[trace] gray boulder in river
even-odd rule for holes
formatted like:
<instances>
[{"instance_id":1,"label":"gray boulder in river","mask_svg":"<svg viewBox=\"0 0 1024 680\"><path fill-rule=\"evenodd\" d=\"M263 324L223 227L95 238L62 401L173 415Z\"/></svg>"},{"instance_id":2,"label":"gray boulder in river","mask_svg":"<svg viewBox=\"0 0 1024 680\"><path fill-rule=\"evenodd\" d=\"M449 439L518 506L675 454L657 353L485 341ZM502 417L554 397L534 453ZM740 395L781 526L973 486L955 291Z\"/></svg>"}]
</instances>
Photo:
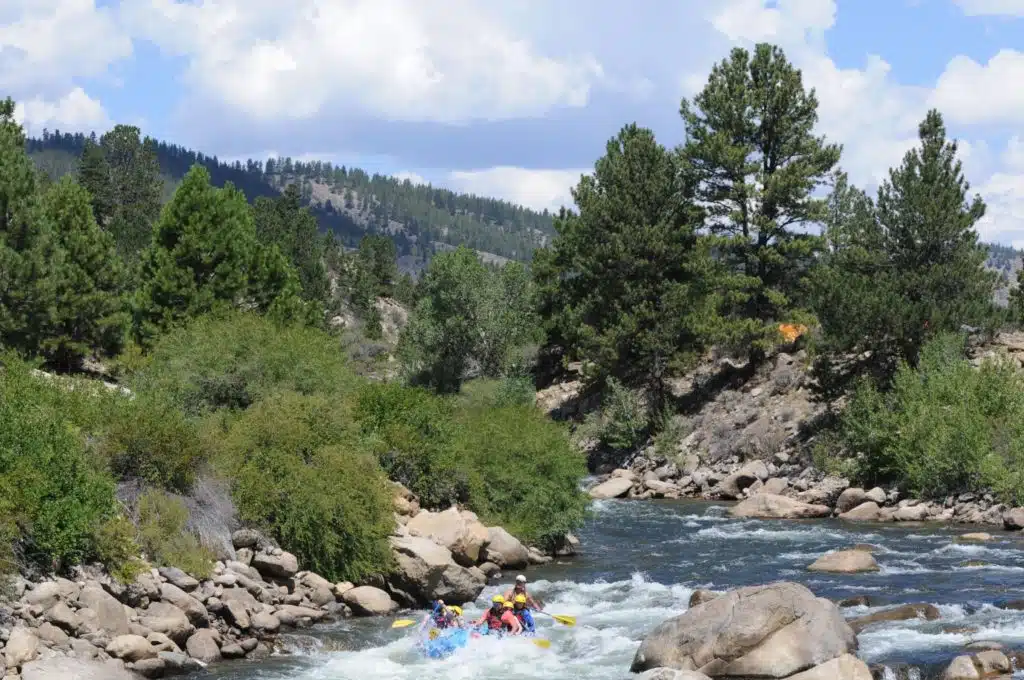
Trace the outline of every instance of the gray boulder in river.
<instances>
[{"instance_id":1,"label":"gray boulder in river","mask_svg":"<svg viewBox=\"0 0 1024 680\"><path fill-rule=\"evenodd\" d=\"M856 635L833 602L816 596L804 586L786 581L772 584L742 588L728 592L662 623L645 638L634 658L630 671L638 673L654 668L669 668L698 671L710 677L817 678L814 674L797 675L828 663L824 670L843 670L842 674L831 680L856 680L871 676L863 662L849 655L857 649Z\"/></svg>"}]
</instances>

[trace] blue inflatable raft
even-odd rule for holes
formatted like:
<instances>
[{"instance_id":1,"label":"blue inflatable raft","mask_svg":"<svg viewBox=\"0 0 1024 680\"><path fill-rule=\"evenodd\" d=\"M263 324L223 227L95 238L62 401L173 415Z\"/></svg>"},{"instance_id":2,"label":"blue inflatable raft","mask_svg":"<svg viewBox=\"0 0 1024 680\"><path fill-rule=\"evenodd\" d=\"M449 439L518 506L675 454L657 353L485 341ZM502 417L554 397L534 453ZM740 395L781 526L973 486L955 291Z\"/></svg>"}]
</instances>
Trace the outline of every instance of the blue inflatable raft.
<instances>
[{"instance_id":1,"label":"blue inflatable raft","mask_svg":"<svg viewBox=\"0 0 1024 680\"><path fill-rule=\"evenodd\" d=\"M466 646L470 638L471 630L455 628L442 630L432 628L429 635L419 643L424 654L430 658L440 659L449 656L459 649Z\"/></svg>"}]
</instances>

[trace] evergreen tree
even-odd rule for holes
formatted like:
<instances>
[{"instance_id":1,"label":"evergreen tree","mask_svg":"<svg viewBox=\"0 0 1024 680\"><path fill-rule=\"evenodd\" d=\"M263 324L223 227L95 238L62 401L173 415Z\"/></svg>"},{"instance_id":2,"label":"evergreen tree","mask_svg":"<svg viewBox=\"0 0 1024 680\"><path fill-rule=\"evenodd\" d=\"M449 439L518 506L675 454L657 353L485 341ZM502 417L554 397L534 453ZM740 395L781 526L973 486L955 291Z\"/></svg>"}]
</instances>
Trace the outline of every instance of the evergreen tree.
<instances>
[{"instance_id":1,"label":"evergreen tree","mask_svg":"<svg viewBox=\"0 0 1024 680\"><path fill-rule=\"evenodd\" d=\"M100 145L110 171L109 198L111 209L109 218L102 225L115 236L119 252L128 259L135 259L148 244L152 233L152 225L159 216L162 202L163 186L154 140L147 138L142 140L139 128L125 125L118 125L101 137ZM106 189L101 182L95 186L85 185L91 193L99 188L101 201L106 200ZM94 159L89 165L97 165Z\"/></svg>"},{"instance_id":2,"label":"evergreen tree","mask_svg":"<svg viewBox=\"0 0 1024 680\"><path fill-rule=\"evenodd\" d=\"M698 235L701 214L692 201L692 188L681 183L681 160L656 142L652 131L629 124L607 143L606 154L596 162L594 176L583 176L573 193L579 214L563 210L555 222L557 234L550 248L535 253L534 270L539 289L541 317L548 319L548 340L565 348L570 357L592 361L596 379L618 378L633 386L646 386L662 394L667 368L702 350L717 329L716 300L711 292L719 279Z\"/></svg>"},{"instance_id":3,"label":"evergreen tree","mask_svg":"<svg viewBox=\"0 0 1024 680\"><path fill-rule=\"evenodd\" d=\"M798 320L806 273L822 243L820 238L800 232L799 228L822 220L825 204L811 195L825 181L840 159L841 147L814 135L818 103L814 90L805 91L800 72L789 63L780 48L759 43L752 54L739 47L713 69L703 90L690 102L683 100L681 107L687 138L682 150L697 183L696 199L707 208L707 227L715 237L715 250L736 276L731 283L735 301L730 316L737 322L735 340L739 346L752 346L755 359L778 337L777 323Z\"/></svg>"},{"instance_id":4,"label":"evergreen tree","mask_svg":"<svg viewBox=\"0 0 1024 680\"><path fill-rule=\"evenodd\" d=\"M257 242L252 212L243 194L230 185L220 189L211 186L209 171L197 164L187 174L156 225L151 246L144 252L142 260L142 283L135 300L136 334L143 340L186 319L226 306L250 306L266 312L276 309L286 316L302 306L297 304L298 280L274 244L267 249Z\"/></svg>"},{"instance_id":5,"label":"evergreen tree","mask_svg":"<svg viewBox=\"0 0 1024 680\"><path fill-rule=\"evenodd\" d=\"M398 276L396 259L397 255L395 244L390 238L382 235L371 234L366 236L361 241L358 249L360 265L366 272L375 287L374 296L392 297L395 281Z\"/></svg>"},{"instance_id":6,"label":"evergreen tree","mask_svg":"<svg viewBox=\"0 0 1024 680\"><path fill-rule=\"evenodd\" d=\"M123 295L126 271L116 251L112 237L98 226L93 216L89 193L69 176L65 176L43 195L43 216L49 223L63 252L62 265L53 273L56 277L56 324L43 344L46 353L54 363L66 370L78 369L84 357L96 351L111 356L120 350L129 319Z\"/></svg>"},{"instance_id":7,"label":"evergreen tree","mask_svg":"<svg viewBox=\"0 0 1024 680\"><path fill-rule=\"evenodd\" d=\"M55 273L61 265L60 253L40 207L35 169L25 150L25 138L22 128L14 119L14 101L9 98L0 102L0 344L17 349L27 355L37 355L51 332L56 318L56 284Z\"/></svg>"},{"instance_id":8,"label":"evergreen tree","mask_svg":"<svg viewBox=\"0 0 1024 680\"><path fill-rule=\"evenodd\" d=\"M91 203L95 220L101 227L109 224L113 217L115 208L111 169L103 149L100 145L91 140L86 140L79 163L78 172L78 182L91 194Z\"/></svg>"},{"instance_id":9,"label":"evergreen tree","mask_svg":"<svg viewBox=\"0 0 1024 680\"><path fill-rule=\"evenodd\" d=\"M876 205L841 181L832 197L832 222L827 233L830 248L815 279L815 307L832 355L865 355L863 365L848 366L848 372L867 370L884 384L892 375L900 358L915 366L922 346L937 333L960 331L961 324L984 324L993 312L992 296L997 274L984 268L988 250L979 242L975 226L985 213L985 205L979 196L968 198L969 186L957 156L957 142L948 140L940 113L932 110L919 127L920 146L908 152L879 189Z\"/></svg>"},{"instance_id":10,"label":"evergreen tree","mask_svg":"<svg viewBox=\"0 0 1024 680\"><path fill-rule=\"evenodd\" d=\"M304 299L323 305L329 296L329 284L324 260L325 246L318 234L318 224L315 217L303 206L297 185L293 183L276 199L258 197L254 204L256 233L263 244L276 244L298 273Z\"/></svg>"}]
</instances>

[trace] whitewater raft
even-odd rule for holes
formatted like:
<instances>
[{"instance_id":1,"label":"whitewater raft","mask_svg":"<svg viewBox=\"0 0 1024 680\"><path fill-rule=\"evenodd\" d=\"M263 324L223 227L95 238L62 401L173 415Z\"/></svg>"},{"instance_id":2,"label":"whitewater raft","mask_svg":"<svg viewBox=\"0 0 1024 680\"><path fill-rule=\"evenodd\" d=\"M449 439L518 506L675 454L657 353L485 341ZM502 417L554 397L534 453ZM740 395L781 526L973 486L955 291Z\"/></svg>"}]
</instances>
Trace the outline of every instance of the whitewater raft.
<instances>
[{"instance_id":1,"label":"whitewater raft","mask_svg":"<svg viewBox=\"0 0 1024 680\"><path fill-rule=\"evenodd\" d=\"M455 628L445 629L431 628L422 636L417 645L422 653L428 658L439 659L446 658L467 645L471 639L490 635L486 631L478 629L469 629ZM534 639L535 633L526 633L521 637ZM504 637L500 632L497 637Z\"/></svg>"}]
</instances>

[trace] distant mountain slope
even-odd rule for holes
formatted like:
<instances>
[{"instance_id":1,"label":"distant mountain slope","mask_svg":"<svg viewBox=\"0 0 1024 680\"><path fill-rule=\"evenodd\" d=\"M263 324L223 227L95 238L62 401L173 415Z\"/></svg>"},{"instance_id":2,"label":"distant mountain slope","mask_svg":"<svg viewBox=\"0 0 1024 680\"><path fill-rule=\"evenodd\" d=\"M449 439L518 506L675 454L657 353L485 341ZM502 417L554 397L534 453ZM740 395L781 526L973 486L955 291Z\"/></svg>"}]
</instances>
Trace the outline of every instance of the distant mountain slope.
<instances>
[{"instance_id":1,"label":"distant mountain slope","mask_svg":"<svg viewBox=\"0 0 1024 680\"><path fill-rule=\"evenodd\" d=\"M164 142L156 142L157 155L166 183L165 196L169 198L180 179L195 162L209 169L214 185L221 186L230 180L251 201L260 196L276 196L288 184L298 182L323 231L333 231L347 246L355 246L365 233L385 233L395 241L403 270L418 270L433 252L465 245L478 251L487 260L499 263L510 259L529 261L535 248L547 242L554 233L552 214L533 211L509 202L422 185L322 162L302 163L289 158L227 163L215 157ZM76 171L78 159L87 139L84 134L46 133L40 138L29 139L26 146L37 165L53 178Z\"/></svg>"}]
</instances>

